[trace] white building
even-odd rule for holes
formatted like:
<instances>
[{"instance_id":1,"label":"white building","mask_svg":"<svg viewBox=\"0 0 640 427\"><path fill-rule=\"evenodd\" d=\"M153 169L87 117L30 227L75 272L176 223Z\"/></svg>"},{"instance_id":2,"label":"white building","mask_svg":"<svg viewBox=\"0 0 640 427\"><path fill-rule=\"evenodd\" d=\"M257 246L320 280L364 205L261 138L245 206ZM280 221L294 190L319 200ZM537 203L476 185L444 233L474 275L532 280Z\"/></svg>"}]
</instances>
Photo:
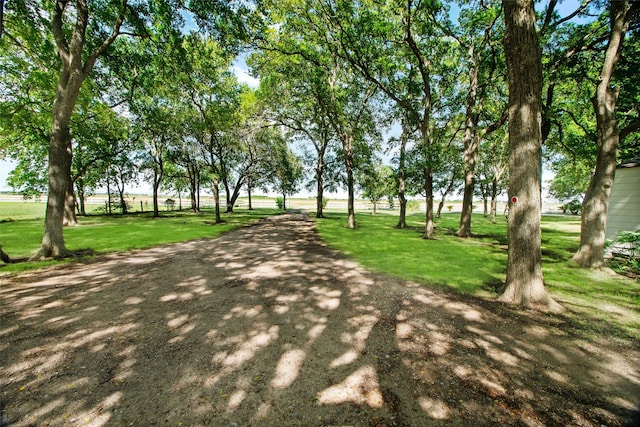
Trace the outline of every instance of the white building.
<instances>
[{"instance_id":1,"label":"white building","mask_svg":"<svg viewBox=\"0 0 640 427\"><path fill-rule=\"evenodd\" d=\"M605 238L613 240L620 231L631 231L640 230L640 158L635 158L617 165L616 172L609 203Z\"/></svg>"}]
</instances>

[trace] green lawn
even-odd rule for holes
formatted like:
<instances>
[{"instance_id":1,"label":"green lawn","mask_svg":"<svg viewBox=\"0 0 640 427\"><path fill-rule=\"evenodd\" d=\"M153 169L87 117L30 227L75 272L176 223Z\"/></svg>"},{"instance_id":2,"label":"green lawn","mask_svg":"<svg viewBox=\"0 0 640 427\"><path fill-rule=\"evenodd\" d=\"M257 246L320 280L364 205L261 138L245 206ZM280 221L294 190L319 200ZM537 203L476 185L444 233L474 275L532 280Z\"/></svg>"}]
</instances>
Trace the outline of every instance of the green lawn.
<instances>
[{"instance_id":1,"label":"green lawn","mask_svg":"<svg viewBox=\"0 0 640 427\"><path fill-rule=\"evenodd\" d=\"M46 203L42 202L26 201L21 202L0 202L0 221L8 221L44 218Z\"/></svg>"},{"instance_id":2,"label":"green lawn","mask_svg":"<svg viewBox=\"0 0 640 427\"><path fill-rule=\"evenodd\" d=\"M256 209L252 211L237 208L234 214L222 214L223 224L214 224L213 211L204 210L201 214L195 214L184 211L180 212L163 212L159 218L153 218L152 213L107 216L101 215L91 215L79 218L79 225L75 227L68 227L64 229L66 247L72 251L91 251L97 254L152 247L163 244L190 240L200 238L211 238L260 218L278 213L277 209ZM29 209L8 202L0 204L0 243L6 253L15 258L27 257L38 249L42 238L43 216L38 217L38 209L33 208ZM57 263L61 261L46 261L46 262L10 264L2 267L2 272L19 271ZM29 217L29 210L36 212ZM39 205L34 202L28 205Z\"/></svg>"},{"instance_id":3,"label":"green lawn","mask_svg":"<svg viewBox=\"0 0 640 427\"><path fill-rule=\"evenodd\" d=\"M400 230L395 228L397 215L373 215L362 213L356 216L358 228L352 231L346 228L346 214L330 214L317 222L319 232L329 245L340 250L370 269L432 286L444 286L462 293L492 298L496 296L496 289L504 282L507 256L506 220L499 216L495 225L481 215L474 215L472 224L473 238L462 239L455 236L460 214L443 214L442 218L436 220L436 240L423 240L424 214L413 214L407 217L409 229ZM579 244L580 218L575 216L545 216L542 220L542 232L543 272L546 285L551 294L575 315L570 316L571 321L579 323L587 333L613 333L625 337L640 338L640 283L624 277L576 268L569 261Z\"/></svg>"}]
</instances>

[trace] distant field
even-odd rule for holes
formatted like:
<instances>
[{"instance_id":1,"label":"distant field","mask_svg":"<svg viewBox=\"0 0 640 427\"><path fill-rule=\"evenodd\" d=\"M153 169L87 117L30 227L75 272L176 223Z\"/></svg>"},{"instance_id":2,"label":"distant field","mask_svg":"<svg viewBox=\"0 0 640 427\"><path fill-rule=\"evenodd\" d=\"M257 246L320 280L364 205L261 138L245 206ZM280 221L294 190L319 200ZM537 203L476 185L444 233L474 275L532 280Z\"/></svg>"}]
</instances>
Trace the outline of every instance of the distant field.
<instances>
[{"instance_id":1,"label":"distant field","mask_svg":"<svg viewBox=\"0 0 640 427\"><path fill-rule=\"evenodd\" d=\"M0 202L0 221L44 218L46 203L42 202L25 201L23 202Z\"/></svg>"}]
</instances>

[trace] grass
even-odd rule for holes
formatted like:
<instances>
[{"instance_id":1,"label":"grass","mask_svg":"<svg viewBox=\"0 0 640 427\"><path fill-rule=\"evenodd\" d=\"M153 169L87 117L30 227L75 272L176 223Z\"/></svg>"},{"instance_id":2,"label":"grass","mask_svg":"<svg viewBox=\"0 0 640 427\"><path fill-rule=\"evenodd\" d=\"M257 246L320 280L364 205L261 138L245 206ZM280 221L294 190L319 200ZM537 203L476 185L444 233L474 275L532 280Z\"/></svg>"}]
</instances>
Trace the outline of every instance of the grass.
<instances>
[{"instance_id":1,"label":"grass","mask_svg":"<svg viewBox=\"0 0 640 427\"><path fill-rule=\"evenodd\" d=\"M424 214L413 214L407 217L409 228L401 230L395 228L398 216L361 214L356 216L358 228L352 231L346 228L346 215L334 213L317 222L319 232L329 245L344 252L371 270L434 286L443 286L461 293L485 297L496 297L496 289L504 283L507 254L506 221L499 216L496 225L481 215L474 215L472 224L473 238L462 239L455 236L460 214L443 214L442 218L436 220L436 240L423 240ZM575 216L544 216L542 220L542 236L543 272L546 286L552 295L573 313L570 317L572 322L579 324L585 333L614 334L624 338L640 339L640 283L624 277L577 268L570 263L570 258L578 247L579 240L580 218Z\"/></svg>"},{"instance_id":2,"label":"grass","mask_svg":"<svg viewBox=\"0 0 640 427\"><path fill-rule=\"evenodd\" d=\"M39 219L44 218L46 203L42 202L25 201L23 202L0 202L0 222L5 222L17 220L32 219Z\"/></svg>"},{"instance_id":3,"label":"grass","mask_svg":"<svg viewBox=\"0 0 640 427\"><path fill-rule=\"evenodd\" d=\"M346 222L342 215L330 214L327 219L318 221L318 227L323 238L332 246L352 256L368 268L411 280L416 280L428 283L446 285L467 293L472 293L483 283L493 283L500 279L506 257L504 251L498 246L487 246L488 242L496 242L490 237L479 240L464 240L452 237L452 221L441 220L437 225L438 238L428 242L428 249L423 238L423 223L421 215L412 215L408 217L409 228L401 230L395 229L397 218L389 215L357 215L358 228L350 231L343 226Z\"/></svg>"},{"instance_id":4,"label":"grass","mask_svg":"<svg viewBox=\"0 0 640 427\"><path fill-rule=\"evenodd\" d=\"M101 215L91 215L79 218L79 226L65 228L65 244L70 251L84 251L99 254L151 247L164 244L203 238L211 238L260 218L278 213L277 209L256 209L251 211L237 208L234 214L222 214L223 224L213 224L214 218L213 211L204 211L198 215L184 211L163 213L159 218L154 218L151 213L107 216ZM10 202L0 203L0 241L6 253L15 258L27 257L39 248L42 237L43 221L41 217L22 219L13 219L28 217L28 213L22 207L8 206ZM22 271L66 261L45 261L11 264L2 266L1 272Z\"/></svg>"}]
</instances>

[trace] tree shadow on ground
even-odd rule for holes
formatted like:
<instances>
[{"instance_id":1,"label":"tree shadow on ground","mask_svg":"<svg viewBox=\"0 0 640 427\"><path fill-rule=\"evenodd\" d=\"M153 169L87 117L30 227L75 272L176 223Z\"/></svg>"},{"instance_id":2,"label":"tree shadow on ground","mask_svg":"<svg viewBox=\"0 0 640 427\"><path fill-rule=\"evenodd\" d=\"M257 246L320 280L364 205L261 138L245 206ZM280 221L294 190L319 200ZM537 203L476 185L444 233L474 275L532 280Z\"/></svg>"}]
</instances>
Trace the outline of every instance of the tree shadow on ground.
<instances>
[{"instance_id":1,"label":"tree shadow on ground","mask_svg":"<svg viewBox=\"0 0 640 427\"><path fill-rule=\"evenodd\" d=\"M322 244L305 215L286 215L210 240L202 240L116 255L34 273L5 277L0 284L2 359L0 390L6 416L11 425L193 425L417 426L440 425L622 425L633 420L640 393L637 349L605 342L586 341L566 330L563 318L519 311L494 303L423 287L384 276L370 274Z\"/></svg>"}]
</instances>

